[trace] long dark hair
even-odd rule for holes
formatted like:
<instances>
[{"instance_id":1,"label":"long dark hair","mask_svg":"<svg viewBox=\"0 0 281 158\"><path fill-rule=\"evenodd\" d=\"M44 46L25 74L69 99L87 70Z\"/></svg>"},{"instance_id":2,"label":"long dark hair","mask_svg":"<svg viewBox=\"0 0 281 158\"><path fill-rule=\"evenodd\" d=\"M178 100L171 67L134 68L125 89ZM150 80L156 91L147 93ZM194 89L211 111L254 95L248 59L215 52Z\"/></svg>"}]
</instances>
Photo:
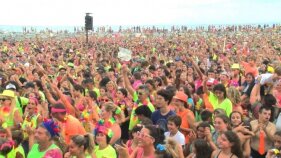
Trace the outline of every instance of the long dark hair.
<instances>
[{"instance_id":1,"label":"long dark hair","mask_svg":"<svg viewBox=\"0 0 281 158\"><path fill-rule=\"evenodd\" d=\"M193 145L196 151L196 158L210 158L211 156L212 150L208 143L203 139L196 139L193 143Z\"/></svg>"},{"instance_id":2,"label":"long dark hair","mask_svg":"<svg viewBox=\"0 0 281 158\"><path fill-rule=\"evenodd\" d=\"M234 132L230 130L223 133L225 135L229 142L233 144L231 147L231 150L232 154L236 155L239 158L243 158L243 154L241 146L241 143L239 138L235 132L234 134Z\"/></svg>"},{"instance_id":3,"label":"long dark hair","mask_svg":"<svg viewBox=\"0 0 281 158\"><path fill-rule=\"evenodd\" d=\"M155 149L157 145L160 144L164 144L164 138L165 140L164 131L162 129L158 128L157 127L152 125L149 125L144 127L149 130L151 136L155 139L154 144Z\"/></svg>"},{"instance_id":4,"label":"long dark hair","mask_svg":"<svg viewBox=\"0 0 281 158\"><path fill-rule=\"evenodd\" d=\"M84 150L88 150L86 151L90 153L93 152L94 144L93 135L88 133L89 134L83 135L76 135L71 138L71 139L76 145L80 147L83 146Z\"/></svg>"},{"instance_id":5,"label":"long dark hair","mask_svg":"<svg viewBox=\"0 0 281 158\"><path fill-rule=\"evenodd\" d=\"M222 121L226 124L227 124L227 129L230 130L231 130L230 123L230 119L228 118L229 117L224 114L219 114L215 116L215 118L219 118L223 120Z\"/></svg>"},{"instance_id":6,"label":"long dark hair","mask_svg":"<svg viewBox=\"0 0 281 158\"><path fill-rule=\"evenodd\" d=\"M231 118L234 113L238 113L239 114L241 119L241 123L239 125L243 123L243 115L238 111L234 111L232 112L231 113L229 117L230 123L230 124L233 128L234 126L232 123Z\"/></svg>"}]
</instances>

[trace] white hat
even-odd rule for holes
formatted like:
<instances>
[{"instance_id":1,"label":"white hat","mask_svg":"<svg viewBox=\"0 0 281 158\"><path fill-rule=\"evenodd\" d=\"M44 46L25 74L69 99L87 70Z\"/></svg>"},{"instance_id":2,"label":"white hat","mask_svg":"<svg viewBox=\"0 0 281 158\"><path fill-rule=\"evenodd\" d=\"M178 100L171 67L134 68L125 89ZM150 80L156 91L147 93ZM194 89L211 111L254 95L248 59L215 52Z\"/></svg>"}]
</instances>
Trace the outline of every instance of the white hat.
<instances>
[{"instance_id":1,"label":"white hat","mask_svg":"<svg viewBox=\"0 0 281 158\"><path fill-rule=\"evenodd\" d=\"M7 91L8 90L11 89L16 90L16 86L14 84L10 83L6 86Z\"/></svg>"},{"instance_id":2,"label":"white hat","mask_svg":"<svg viewBox=\"0 0 281 158\"><path fill-rule=\"evenodd\" d=\"M25 67L29 67L30 65L28 62L24 64Z\"/></svg>"}]
</instances>

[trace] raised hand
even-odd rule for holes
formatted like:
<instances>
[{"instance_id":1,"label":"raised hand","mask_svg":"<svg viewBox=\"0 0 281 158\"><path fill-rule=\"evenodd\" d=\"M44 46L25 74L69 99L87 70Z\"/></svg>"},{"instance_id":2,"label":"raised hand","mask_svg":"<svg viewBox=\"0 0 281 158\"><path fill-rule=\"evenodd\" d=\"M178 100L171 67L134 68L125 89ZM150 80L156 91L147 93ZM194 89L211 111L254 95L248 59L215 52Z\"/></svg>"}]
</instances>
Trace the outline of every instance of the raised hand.
<instances>
[{"instance_id":1,"label":"raised hand","mask_svg":"<svg viewBox=\"0 0 281 158\"><path fill-rule=\"evenodd\" d=\"M122 67L122 72L124 73L128 73L129 71L128 67L126 66L128 65L123 64Z\"/></svg>"},{"instance_id":2,"label":"raised hand","mask_svg":"<svg viewBox=\"0 0 281 158\"><path fill-rule=\"evenodd\" d=\"M120 157L125 158L129 158L129 156L128 147L123 143L119 144L121 145L115 144L115 147L117 151L118 152Z\"/></svg>"},{"instance_id":3,"label":"raised hand","mask_svg":"<svg viewBox=\"0 0 281 158\"><path fill-rule=\"evenodd\" d=\"M209 127L206 127L204 133L205 136L207 141L209 142L212 141L212 136L211 131Z\"/></svg>"},{"instance_id":4,"label":"raised hand","mask_svg":"<svg viewBox=\"0 0 281 158\"><path fill-rule=\"evenodd\" d=\"M30 126L27 125L25 129L28 135L34 135L35 131L35 129Z\"/></svg>"},{"instance_id":5,"label":"raised hand","mask_svg":"<svg viewBox=\"0 0 281 158\"><path fill-rule=\"evenodd\" d=\"M204 75L203 78L203 82L207 82L209 78L208 77Z\"/></svg>"}]
</instances>

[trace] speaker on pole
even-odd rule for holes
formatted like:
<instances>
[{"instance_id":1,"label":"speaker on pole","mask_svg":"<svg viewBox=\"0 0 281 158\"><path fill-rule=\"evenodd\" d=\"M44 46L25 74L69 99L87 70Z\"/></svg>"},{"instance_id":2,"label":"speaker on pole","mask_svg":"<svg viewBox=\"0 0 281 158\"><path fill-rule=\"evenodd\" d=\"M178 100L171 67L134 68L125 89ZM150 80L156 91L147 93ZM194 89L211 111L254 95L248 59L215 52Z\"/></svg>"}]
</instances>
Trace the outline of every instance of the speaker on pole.
<instances>
[{"instance_id":1,"label":"speaker on pole","mask_svg":"<svg viewBox=\"0 0 281 158\"><path fill-rule=\"evenodd\" d=\"M88 32L89 30L93 30L93 17L89 15L92 13L86 13L85 20L85 24L86 38L86 43L88 43Z\"/></svg>"},{"instance_id":2,"label":"speaker on pole","mask_svg":"<svg viewBox=\"0 0 281 158\"><path fill-rule=\"evenodd\" d=\"M90 16L90 13L86 13L85 20L85 30L93 30L93 18L94 17Z\"/></svg>"}]
</instances>

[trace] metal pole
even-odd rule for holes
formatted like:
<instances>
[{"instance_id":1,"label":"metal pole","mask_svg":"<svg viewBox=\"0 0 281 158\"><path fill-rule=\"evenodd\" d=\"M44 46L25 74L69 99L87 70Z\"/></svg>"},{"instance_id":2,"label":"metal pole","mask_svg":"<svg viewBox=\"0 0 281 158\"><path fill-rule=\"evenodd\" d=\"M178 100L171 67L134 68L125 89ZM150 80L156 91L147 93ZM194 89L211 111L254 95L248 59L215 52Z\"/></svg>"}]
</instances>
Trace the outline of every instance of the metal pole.
<instances>
[{"instance_id":1,"label":"metal pole","mask_svg":"<svg viewBox=\"0 0 281 158\"><path fill-rule=\"evenodd\" d=\"M88 30L86 28L86 43L88 43Z\"/></svg>"}]
</instances>

